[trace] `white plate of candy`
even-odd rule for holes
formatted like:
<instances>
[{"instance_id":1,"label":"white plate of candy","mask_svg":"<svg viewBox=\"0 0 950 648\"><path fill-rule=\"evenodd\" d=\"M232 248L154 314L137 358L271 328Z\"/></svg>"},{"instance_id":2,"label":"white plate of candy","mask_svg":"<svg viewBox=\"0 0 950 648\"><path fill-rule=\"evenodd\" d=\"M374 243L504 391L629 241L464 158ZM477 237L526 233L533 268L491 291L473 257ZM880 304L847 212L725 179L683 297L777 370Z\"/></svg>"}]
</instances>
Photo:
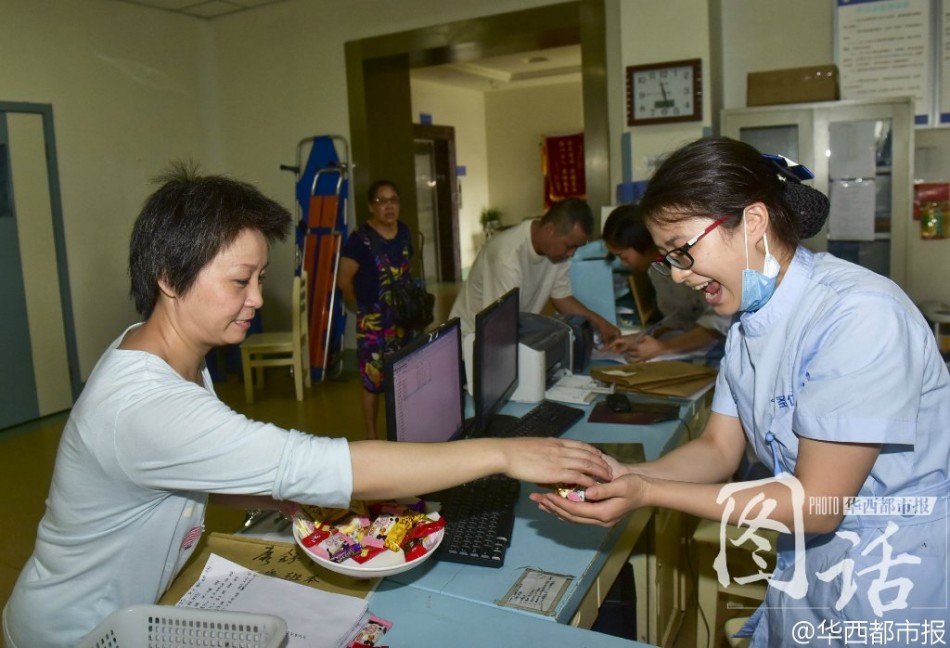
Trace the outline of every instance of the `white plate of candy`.
<instances>
[{"instance_id":1,"label":"white plate of candy","mask_svg":"<svg viewBox=\"0 0 950 648\"><path fill-rule=\"evenodd\" d=\"M296 542L315 563L331 571L359 579L387 577L413 569L430 558L442 541L444 534L444 521L437 512L426 512L423 500L400 500L368 503L353 502L350 509L335 509L305 506L293 517L293 532Z\"/></svg>"}]
</instances>

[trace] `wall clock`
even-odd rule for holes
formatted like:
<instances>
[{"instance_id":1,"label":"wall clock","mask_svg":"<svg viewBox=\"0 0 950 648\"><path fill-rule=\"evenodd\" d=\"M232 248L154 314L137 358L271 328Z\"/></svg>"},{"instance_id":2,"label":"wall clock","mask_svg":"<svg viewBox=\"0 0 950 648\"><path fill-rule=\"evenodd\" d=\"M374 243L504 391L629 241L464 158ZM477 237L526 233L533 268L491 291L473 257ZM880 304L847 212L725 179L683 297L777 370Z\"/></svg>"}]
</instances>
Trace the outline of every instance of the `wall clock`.
<instances>
[{"instance_id":1,"label":"wall clock","mask_svg":"<svg viewBox=\"0 0 950 648\"><path fill-rule=\"evenodd\" d=\"M633 126L702 120L702 80L700 59L630 66L626 70L627 106L627 125Z\"/></svg>"}]
</instances>

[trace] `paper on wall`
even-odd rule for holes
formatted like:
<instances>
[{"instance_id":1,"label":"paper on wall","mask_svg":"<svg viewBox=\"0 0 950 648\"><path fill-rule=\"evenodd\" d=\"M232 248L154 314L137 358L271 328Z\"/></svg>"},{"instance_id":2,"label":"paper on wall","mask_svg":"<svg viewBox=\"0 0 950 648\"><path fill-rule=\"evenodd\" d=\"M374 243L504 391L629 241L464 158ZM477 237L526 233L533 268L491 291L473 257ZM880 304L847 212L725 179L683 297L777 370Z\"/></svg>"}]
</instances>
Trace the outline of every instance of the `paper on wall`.
<instances>
[{"instance_id":1,"label":"paper on wall","mask_svg":"<svg viewBox=\"0 0 950 648\"><path fill-rule=\"evenodd\" d=\"M830 153L829 162L829 175L833 180L854 179L868 179L876 177L876 136L875 131L876 121L867 120L850 122L834 122L829 125Z\"/></svg>"},{"instance_id":2,"label":"paper on wall","mask_svg":"<svg viewBox=\"0 0 950 648\"><path fill-rule=\"evenodd\" d=\"M849 181L833 181L830 186L830 210L828 222L829 239L849 241L874 241L876 188L874 180Z\"/></svg>"}]
</instances>

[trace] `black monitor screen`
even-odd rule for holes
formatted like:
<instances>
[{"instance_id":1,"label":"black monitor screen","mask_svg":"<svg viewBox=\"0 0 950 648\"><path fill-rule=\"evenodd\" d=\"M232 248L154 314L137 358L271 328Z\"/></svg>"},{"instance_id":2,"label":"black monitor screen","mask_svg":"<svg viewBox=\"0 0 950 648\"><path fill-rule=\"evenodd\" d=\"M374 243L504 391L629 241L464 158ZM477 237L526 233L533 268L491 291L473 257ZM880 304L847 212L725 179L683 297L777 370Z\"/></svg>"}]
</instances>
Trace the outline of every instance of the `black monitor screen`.
<instances>
[{"instance_id":1,"label":"black monitor screen","mask_svg":"<svg viewBox=\"0 0 950 648\"><path fill-rule=\"evenodd\" d=\"M390 441L434 442L447 441L461 436L464 422L464 410L460 322L456 317L432 331L424 334L386 359L384 364L386 397L387 435Z\"/></svg>"},{"instance_id":2,"label":"black monitor screen","mask_svg":"<svg viewBox=\"0 0 950 648\"><path fill-rule=\"evenodd\" d=\"M475 412L473 435L482 435L491 423L491 419L508 399L518 385L519 290L514 288L477 314L475 320L475 335L473 351L473 393Z\"/></svg>"}]
</instances>

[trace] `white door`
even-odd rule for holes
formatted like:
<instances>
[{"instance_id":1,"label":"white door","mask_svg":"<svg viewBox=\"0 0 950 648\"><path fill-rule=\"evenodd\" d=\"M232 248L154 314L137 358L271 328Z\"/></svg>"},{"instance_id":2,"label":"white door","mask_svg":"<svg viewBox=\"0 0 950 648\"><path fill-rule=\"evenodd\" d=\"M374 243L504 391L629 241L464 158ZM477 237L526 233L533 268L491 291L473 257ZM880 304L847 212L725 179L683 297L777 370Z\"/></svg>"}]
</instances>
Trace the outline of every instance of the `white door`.
<instances>
[{"instance_id":1,"label":"white door","mask_svg":"<svg viewBox=\"0 0 950 648\"><path fill-rule=\"evenodd\" d=\"M65 271L65 250L62 239L51 110L45 105L0 103L0 302L3 312L0 320L0 429L68 409L78 393L78 373L69 371L76 368L75 351Z\"/></svg>"}]
</instances>

